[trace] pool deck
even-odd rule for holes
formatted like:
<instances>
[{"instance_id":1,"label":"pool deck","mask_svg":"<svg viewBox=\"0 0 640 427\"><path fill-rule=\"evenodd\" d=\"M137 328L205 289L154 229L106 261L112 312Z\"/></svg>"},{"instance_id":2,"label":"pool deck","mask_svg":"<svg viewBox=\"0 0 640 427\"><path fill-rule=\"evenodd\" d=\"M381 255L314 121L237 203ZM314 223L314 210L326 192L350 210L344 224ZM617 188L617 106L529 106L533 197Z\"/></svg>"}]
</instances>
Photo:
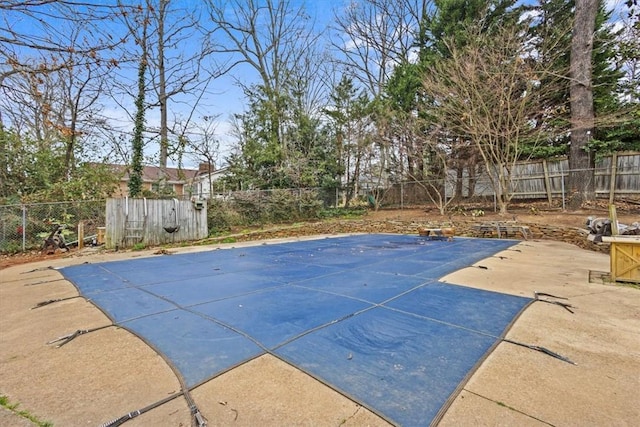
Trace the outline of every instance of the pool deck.
<instances>
[{"instance_id":1,"label":"pool deck","mask_svg":"<svg viewBox=\"0 0 640 427\"><path fill-rule=\"evenodd\" d=\"M640 387L640 289L612 284L589 283L589 270L609 271L609 255L583 250L567 244L550 241L527 241L442 278L441 281L532 298L534 290L567 298L559 301L571 304L574 314L557 305L535 301L516 321L506 339L545 347L574 361L576 366L511 343L500 343L466 384L440 421L440 426L481 425L582 425L635 425L640 417L638 394ZM110 325L106 315L82 298L73 298L32 310L40 301L77 296L77 291L57 270L47 268L156 255L152 251L105 253L87 251L71 257L15 266L0 271L0 394L38 418L59 425L98 425L160 400L181 389L175 375L162 358L136 336L112 326L83 336L60 348L45 344L59 333ZM198 387L190 393L209 426L300 425L386 426L388 422L304 373L274 357L265 354ZM126 423L132 426L154 425L165 426L191 425L189 409L184 398L179 397ZM0 413L0 426L32 425L4 408ZM175 254L208 250L211 246L171 249ZM249 245L233 244L220 247Z\"/></svg>"}]
</instances>

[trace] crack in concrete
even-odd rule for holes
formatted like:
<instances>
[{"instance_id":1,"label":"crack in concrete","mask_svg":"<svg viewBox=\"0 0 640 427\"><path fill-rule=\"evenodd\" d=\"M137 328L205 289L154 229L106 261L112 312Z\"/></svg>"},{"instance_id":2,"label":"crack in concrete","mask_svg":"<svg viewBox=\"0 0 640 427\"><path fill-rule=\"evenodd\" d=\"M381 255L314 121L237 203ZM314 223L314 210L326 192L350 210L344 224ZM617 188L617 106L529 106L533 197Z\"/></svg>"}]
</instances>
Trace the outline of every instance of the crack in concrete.
<instances>
[{"instance_id":1,"label":"crack in concrete","mask_svg":"<svg viewBox=\"0 0 640 427\"><path fill-rule=\"evenodd\" d=\"M353 418L354 418L361 408L360 404L359 406L358 404L357 407L353 414L343 420L342 421L339 425L340 426L344 425L350 420Z\"/></svg>"},{"instance_id":2,"label":"crack in concrete","mask_svg":"<svg viewBox=\"0 0 640 427\"><path fill-rule=\"evenodd\" d=\"M525 412L521 411L506 404L488 397L472 391L464 387L463 390L469 393L479 397L488 401L490 401L500 406L518 413L547 425L553 427L555 427L555 425Z\"/></svg>"}]
</instances>

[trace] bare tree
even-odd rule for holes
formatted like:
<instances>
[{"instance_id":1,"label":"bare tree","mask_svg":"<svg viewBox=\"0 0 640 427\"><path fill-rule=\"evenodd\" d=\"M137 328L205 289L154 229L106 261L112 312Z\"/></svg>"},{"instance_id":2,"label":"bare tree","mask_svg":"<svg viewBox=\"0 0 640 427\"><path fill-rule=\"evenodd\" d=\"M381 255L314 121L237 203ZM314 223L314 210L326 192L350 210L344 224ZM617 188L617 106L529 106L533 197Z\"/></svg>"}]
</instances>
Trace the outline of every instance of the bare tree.
<instances>
[{"instance_id":1,"label":"bare tree","mask_svg":"<svg viewBox=\"0 0 640 427\"><path fill-rule=\"evenodd\" d=\"M113 61L113 50L125 41L111 33L109 24L115 20L123 10L114 3L97 2L92 4L82 0L0 0L0 10L2 14L0 29L0 81L0 88L5 78L30 68L32 72L44 73L61 69L66 64L50 61L50 54L74 53L77 67L99 61ZM79 37L70 38L68 34L79 31Z\"/></svg>"},{"instance_id":2,"label":"bare tree","mask_svg":"<svg viewBox=\"0 0 640 427\"><path fill-rule=\"evenodd\" d=\"M448 154L456 149L455 143L464 138L475 146L482 157L485 169L495 191L501 214L505 214L514 191L513 168L517 160L523 157L523 144L535 144L545 140L546 135L532 123L532 118L539 114L540 102L544 91L554 91L552 87L542 87L539 83L546 70L538 68L540 63L534 60L523 41L521 33L517 27L506 27L498 33L490 35L475 33L468 45L461 47L449 43L450 58L440 61L425 71L424 83L426 91L434 98L434 108L429 112L438 125L439 132L437 142Z\"/></svg>"},{"instance_id":3,"label":"bare tree","mask_svg":"<svg viewBox=\"0 0 640 427\"><path fill-rule=\"evenodd\" d=\"M69 180L77 162L77 154L84 158L88 154L94 155L101 152L97 147L87 145L99 132L107 129L105 121L100 112L102 108L100 102L106 75L111 67L111 63L98 61L82 63L82 59L73 51L51 53L48 62L37 62L49 71L34 70L31 65L14 67L14 73L6 77L4 85L1 89L4 95L0 103L0 107L9 123L20 135L34 139L45 145L59 146L62 153L62 165L66 179ZM77 38L81 37L82 31L78 28L69 33L70 45L75 44Z\"/></svg>"},{"instance_id":4,"label":"bare tree","mask_svg":"<svg viewBox=\"0 0 640 427\"><path fill-rule=\"evenodd\" d=\"M199 124L194 124L185 137L185 149L186 155L199 164L206 164L208 173L212 172L216 169L220 153L220 142L217 136L217 131L219 115L213 116L204 116ZM210 178L208 181L209 189L209 194L213 194L213 182Z\"/></svg>"},{"instance_id":5,"label":"bare tree","mask_svg":"<svg viewBox=\"0 0 640 427\"><path fill-rule=\"evenodd\" d=\"M146 73L148 66L148 47L147 32L149 24L148 16L149 12L147 9L142 15L137 17L141 31L141 36L138 40L140 51L138 62L137 87L137 94L135 100L135 104L136 108L133 137L131 143L131 163L129 173L129 179L128 183L129 195L133 197L139 197L142 191L143 175L143 163L144 141L143 136L146 124L146 107L145 103L146 93Z\"/></svg>"},{"instance_id":6,"label":"bare tree","mask_svg":"<svg viewBox=\"0 0 640 427\"><path fill-rule=\"evenodd\" d=\"M595 121L592 80L592 58L595 21L598 10L598 0L576 0L575 12L571 44L570 70L571 142L569 158L570 174L569 178L571 195L569 205L572 209L578 209L584 201L595 199L594 167L595 161L588 145L594 131Z\"/></svg>"},{"instance_id":7,"label":"bare tree","mask_svg":"<svg viewBox=\"0 0 640 427\"><path fill-rule=\"evenodd\" d=\"M198 111L203 107L202 102L206 97L210 82L218 75L214 69L204 70L204 62L207 56L207 51L203 46L202 33L199 22L199 10L196 3L180 2L173 0L139 0L139 4L131 11L122 14L122 20L132 41L123 55L126 59L121 61L127 65L122 67L111 95L113 100L128 116L130 121L134 123L136 113L129 100L137 98L138 94L134 88L138 87L137 80L131 82L132 64L140 65L140 46L146 45L145 108L147 123L145 130L145 147L157 142L158 148L156 161L163 172L166 168L170 158L181 163L184 146L184 137L194 118L199 117ZM142 33L142 28L147 28L146 34ZM121 7L126 8L125 4L121 2Z\"/></svg>"},{"instance_id":8,"label":"bare tree","mask_svg":"<svg viewBox=\"0 0 640 427\"><path fill-rule=\"evenodd\" d=\"M153 39L149 44L149 70L157 101L151 105L159 107L160 121L159 135L160 139L159 164L161 168L166 168L170 150L169 136L172 129L178 138L182 137L185 130L184 125L188 125L202 97L197 95L205 91L210 79L216 75L204 73L202 69L203 60L207 53L201 49L187 48L187 44L198 43L199 33L198 13L194 10L187 10L184 4L173 0L147 0L147 7L150 11L151 23L156 30ZM180 103L186 107L186 119L174 122L183 124L177 129L169 124L170 101L174 101L174 105ZM186 102L179 99L186 94L195 95L188 106Z\"/></svg>"},{"instance_id":9,"label":"bare tree","mask_svg":"<svg viewBox=\"0 0 640 427\"><path fill-rule=\"evenodd\" d=\"M398 0L394 1L378 0L365 0L361 2L351 2L343 13L339 13L336 17L334 47L339 53L336 60L353 73L355 79L367 89L371 96L378 96L396 66L409 60L412 55L417 56L415 41L418 35L420 23L430 6L430 2L426 0Z\"/></svg>"},{"instance_id":10,"label":"bare tree","mask_svg":"<svg viewBox=\"0 0 640 427\"><path fill-rule=\"evenodd\" d=\"M335 34L332 43L337 52L335 56L338 63L348 75L352 76L358 86L365 88L372 98L383 99L383 93L387 98L390 84L396 84L400 91L399 97L408 98L415 96L413 89L393 82L403 71L412 69L419 56L422 23L433 9L430 0L400 0L391 2L382 0L365 0L361 2L351 2L346 9L336 14ZM406 111L406 114L393 114L389 108L378 109L375 119L375 140L379 142L380 162L387 163L385 169L394 164L395 169L394 174L408 175L415 179L424 174L424 139L422 134L416 131L414 111ZM416 75L416 85L420 86L420 77Z\"/></svg>"},{"instance_id":11,"label":"bare tree","mask_svg":"<svg viewBox=\"0 0 640 427\"><path fill-rule=\"evenodd\" d=\"M206 0L210 20L214 27L210 35L210 51L220 55L226 55L229 59L227 69L231 69L240 64L246 64L258 73L261 91L266 96L272 112L271 126L286 156L289 147L285 135L286 121L282 99L287 94L292 85L299 84L294 79L309 77L313 46L317 38L308 25L309 18L302 6L297 6L288 0L268 0L264 1L250 0L232 0L228 1ZM246 91L252 91L247 83L238 79L237 83ZM307 85L304 90L309 91L314 87Z\"/></svg>"}]
</instances>

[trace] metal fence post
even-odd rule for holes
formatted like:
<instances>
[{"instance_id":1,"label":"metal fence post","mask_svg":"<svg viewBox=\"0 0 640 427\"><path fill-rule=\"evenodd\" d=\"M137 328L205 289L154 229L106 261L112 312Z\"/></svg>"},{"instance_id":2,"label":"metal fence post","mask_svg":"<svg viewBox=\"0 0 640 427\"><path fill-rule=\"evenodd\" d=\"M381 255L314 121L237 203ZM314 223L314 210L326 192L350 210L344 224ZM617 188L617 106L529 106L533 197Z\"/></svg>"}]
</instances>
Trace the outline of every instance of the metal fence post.
<instances>
[{"instance_id":1,"label":"metal fence post","mask_svg":"<svg viewBox=\"0 0 640 427\"><path fill-rule=\"evenodd\" d=\"M22 251L24 252L26 249L26 227L27 229L26 222L26 207L23 203L22 208Z\"/></svg>"},{"instance_id":2,"label":"metal fence post","mask_svg":"<svg viewBox=\"0 0 640 427\"><path fill-rule=\"evenodd\" d=\"M564 173L562 165L562 163L559 164L560 170L561 180L561 184L562 204L562 209L565 210L565 192L564 177Z\"/></svg>"}]
</instances>

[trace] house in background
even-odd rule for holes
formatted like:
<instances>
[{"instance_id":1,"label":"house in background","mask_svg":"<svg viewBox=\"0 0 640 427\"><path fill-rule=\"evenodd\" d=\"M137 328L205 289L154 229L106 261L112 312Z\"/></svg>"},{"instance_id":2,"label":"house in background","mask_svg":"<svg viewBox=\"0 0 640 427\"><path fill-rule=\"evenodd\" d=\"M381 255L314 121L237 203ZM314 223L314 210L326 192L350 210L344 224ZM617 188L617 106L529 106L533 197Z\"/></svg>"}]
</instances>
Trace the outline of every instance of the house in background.
<instances>
[{"instance_id":1,"label":"house in background","mask_svg":"<svg viewBox=\"0 0 640 427\"><path fill-rule=\"evenodd\" d=\"M163 175L161 167L151 166L146 166L143 168L142 181L142 190L147 191L158 192L163 188L170 190L175 196L190 196L192 193L192 184L195 177L199 174L199 170L193 169L166 168ZM129 165L108 165L115 175L120 176L119 187L113 195L115 197L124 197L129 195L128 183L129 183Z\"/></svg>"},{"instance_id":2,"label":"house in background","mask_svg":"<svg viewBox=\"0 0 640 427\"><path fill-rule=\"evenodd\" d=\"M222 168L216 170L214 166L206 163L200 163L198 172L192 181L192 186L193 196L202 199L211 199L211 198L221 194L217 191L219 188L217 181L221 180L228 173L228 168Z\"/></svg>"}]
</instances>

